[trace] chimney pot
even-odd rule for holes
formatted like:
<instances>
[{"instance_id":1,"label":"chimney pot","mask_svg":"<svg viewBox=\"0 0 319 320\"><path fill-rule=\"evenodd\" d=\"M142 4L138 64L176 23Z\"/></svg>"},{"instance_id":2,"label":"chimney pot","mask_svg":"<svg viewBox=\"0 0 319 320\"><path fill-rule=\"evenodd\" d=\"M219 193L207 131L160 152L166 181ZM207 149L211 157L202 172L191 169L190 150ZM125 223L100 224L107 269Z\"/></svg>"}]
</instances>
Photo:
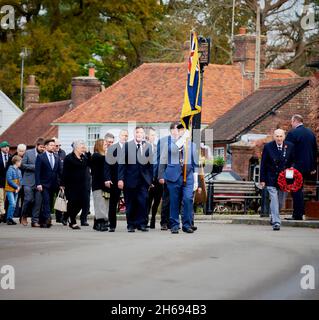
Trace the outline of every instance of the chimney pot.
<instances>
[{"instance_id":1,"label":"chimney pot","mask_svg":"<svg viewBox=\"0 0 319 320\"><path fill-rule=\"evenodd\" d=\"M89 68L89 77L95 77L95 69L96 68L93 67Z\"/></svg>"},{"instance_id":2,"label":"chimney pot","mask_svg":"<svg viewBox=\"0 0 319 320\"><path fill-rule=\"evenodd\" d=\"M33 86L35 86L35 75L29 75L28 80L28 85Z\"/></svg>"},{"instance_id":3,"label":"chimney pot","mask_svg":"<svg viewBox=\"0 0 319 320\"><path fill-rule=\"evenodd\" d=\"M239 30L239 34L241 35L245 35L246 33L246 27L240 27Z\"/></svg>"}]
</instances>

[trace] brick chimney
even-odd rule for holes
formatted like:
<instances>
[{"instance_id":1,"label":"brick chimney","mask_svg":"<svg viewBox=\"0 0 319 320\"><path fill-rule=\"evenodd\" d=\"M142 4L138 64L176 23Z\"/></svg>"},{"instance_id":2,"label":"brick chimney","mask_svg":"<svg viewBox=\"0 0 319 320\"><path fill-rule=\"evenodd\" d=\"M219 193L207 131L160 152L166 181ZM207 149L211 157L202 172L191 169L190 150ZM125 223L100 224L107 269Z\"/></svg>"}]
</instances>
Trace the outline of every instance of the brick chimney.
<instances>
[{"instance_id":1,"label":"brick chimney","mask_svg":"<svg viewBox=\"0 0 319 320\"><path fill-rule=\"evenodd\" d=\"M30 75L28 79L28 83L24 91L24 110L27 110L32 104L40 102L39 101L39 96L40 90L39 88L36 84L36 80L34 75Z\"/></svg>"},{"instance_id":2,"label":"brick chimney","mask_svg":"<svg viewBox=\"0 0 319 320\"><path fill-rule=\"evenodd\" d=\"M83 103L100 92L101 90L101 84L99 80L95 77L95 69L90 67L89 72L89 76L85 76L77 77L72 78L72 92L71 96L73 107L75 107Z\"/></svg>"},{"instance_id":3,"label":"brick chimney","mask_svg":"<svg viewBox=\"0 0 319 320\"><path fill-rule=\"evenodd\" d=\"M234 63L238 62L242 63L244 76L248 78L253 78L255 71L255 59L256 39L256 35L252 34L246 34L246 27L241 27L238 34L234 36L234 50L233 61ZM264 73L265 67L265 52L267 37L262 35L260 41L261 45L260 56L260 77L262 78Z\"/></svg>"}]
</instances>

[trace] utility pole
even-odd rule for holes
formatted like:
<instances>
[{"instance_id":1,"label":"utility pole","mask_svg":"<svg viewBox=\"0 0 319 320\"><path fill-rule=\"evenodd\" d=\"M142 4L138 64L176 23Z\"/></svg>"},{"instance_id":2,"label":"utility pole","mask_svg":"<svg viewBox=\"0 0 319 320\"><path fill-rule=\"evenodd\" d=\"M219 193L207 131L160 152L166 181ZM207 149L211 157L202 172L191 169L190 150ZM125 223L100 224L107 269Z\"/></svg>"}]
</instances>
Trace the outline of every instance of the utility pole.
<instances>
[{"instance_id":1,"label":"utility pole","mask_svg":"<svg viewBox=\"0 0 319 320\"><path fill-rule=\"evenodd\" d=\"M236 0L233 0L232 17L231 34L231 64L233 64L233 52L234 40L233 42L234 38L234 32L235 16L235 12Z\"/></svg>"},{"instance_id":2,"label":"utility pole","mask_svg":"<svg viewBox=\"0 0 319 320\"><path fill-rule=\"evenodd\" d=\"M24 60L27 55L27 51L24 47L20 53L21 61L21 70L20 87L20 109L24 108L23 107L23 88L24 70Z\"/></svg>"},{"instance_id":3,"label":"utility pole","mask_svg":"<svg viewBox=\"0 0 319 320\"><path fill-rule=\"evenodd\" d=\"M256 39L255 58L255 71L254 86L254 90L256 90L259 88L260 84L260 53L261 39L260 20L260 5L261 4L257 3L257 10L256 29Z\"/></svg>"}]
</instances>

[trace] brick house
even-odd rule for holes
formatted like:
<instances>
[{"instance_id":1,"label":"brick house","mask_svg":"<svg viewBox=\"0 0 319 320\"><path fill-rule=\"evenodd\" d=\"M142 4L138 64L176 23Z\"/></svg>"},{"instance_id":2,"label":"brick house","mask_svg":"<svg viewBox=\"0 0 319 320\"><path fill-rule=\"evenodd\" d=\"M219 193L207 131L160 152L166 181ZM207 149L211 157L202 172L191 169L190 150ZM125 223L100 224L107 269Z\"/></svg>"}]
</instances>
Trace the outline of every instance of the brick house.
<instances>
[{"instance_id":1,"label":"brick house","mask_svg":"<svg viewBox=\"0 0 319 320\"><path fill-rule=\"evenodd\" d=\"M136 123L147 127L152 126L162 135L166 135L170 123L179 119L184 97L184 92L187 73L187 62L179 63L145 63L103 91L56 120L52 124L58 127L59 135L63 148L69 151L71 142L77 137L87 142L91 149L96 139L104 136L106 132L110 132L117 136L121 128L128 128L131 138L133 128ZM246 34L245 29L241 29L240 35L235 36L235 53L233 65L221 65L211 64L205 68L203 92L202 129L220 117L237 103L253 92L255 56L255 36ZM261 55L261 83L267 85L285 83L298 77L292 70L282 70L264 69L264 49ZM265 45L265 37L262 37L262 49Z\"/></svg>"},{"instance_id":2,"label":"brick house","mask_svg":"<svg viewBox=\"0 0 319 320\"><path fill-rule=\"evenodd\" d=\"M247 180L258 180L259 175L258 171L262 148L265 142L271 141L274 129L281 128L288 131L290 127L291 116L296 113L301 114L304 118L305 125L316 131L318 137L318 97L319 85L318 76L308 78L294 79L294 83L281 86L265 86L254 92L238 103L230 110L210 125L203 131L202 138L205 136L205 130L209 129L213 129L213 141L206 142L212 147L217 147L222 149L229 166L243 178Z\"/></svg>"},{"instance_id":3,"label":"brick house","mask_svg":"<svg viewBox=\"0 0 319 320\"><path fill-rule=\"evenodd\" d=\"M52 126L51 123L56 119L67 113L75 107L89 99L93 96L101 91L101 85L97 78L94 75L94 70L91 69L88 77L76 77L72 79L72 94L71 99L68 100L44 103L39 102L39 97L40 89L36 84L35 76L31 75L29 78L28 83L25 89L24 104L24 111L0 136L0 141L6 140L10 143L12 151L14 151L18 144L22 143L26 144L28 148L33 147L36 140L39 137L47 138L58 137L58 130L56 126Z\"/></svg>"}]
</instances>

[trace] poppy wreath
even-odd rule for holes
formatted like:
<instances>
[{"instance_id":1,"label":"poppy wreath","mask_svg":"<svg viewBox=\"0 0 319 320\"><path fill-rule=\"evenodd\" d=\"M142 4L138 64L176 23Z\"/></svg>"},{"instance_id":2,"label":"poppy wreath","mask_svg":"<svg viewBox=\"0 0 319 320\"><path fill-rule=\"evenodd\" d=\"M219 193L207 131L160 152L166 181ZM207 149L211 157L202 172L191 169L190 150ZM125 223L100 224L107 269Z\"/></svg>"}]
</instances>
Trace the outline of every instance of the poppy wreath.
<instances>
[{"instance_id":1,"label":"poppy wreath","mask_svg":"<svg viewBox=\"0 0 319 320\"><path fill-rule=\"evenodd\" d=\"M281 172L278 177L278 185L281 190L285 192L295 192L302 188L303 182L303 178L301 173L297 170L293 168L289 168ZM286 170L293 170L294 174L293 182L292 184L288 184L286 178Z\"/></svg>"}]
</instances>

